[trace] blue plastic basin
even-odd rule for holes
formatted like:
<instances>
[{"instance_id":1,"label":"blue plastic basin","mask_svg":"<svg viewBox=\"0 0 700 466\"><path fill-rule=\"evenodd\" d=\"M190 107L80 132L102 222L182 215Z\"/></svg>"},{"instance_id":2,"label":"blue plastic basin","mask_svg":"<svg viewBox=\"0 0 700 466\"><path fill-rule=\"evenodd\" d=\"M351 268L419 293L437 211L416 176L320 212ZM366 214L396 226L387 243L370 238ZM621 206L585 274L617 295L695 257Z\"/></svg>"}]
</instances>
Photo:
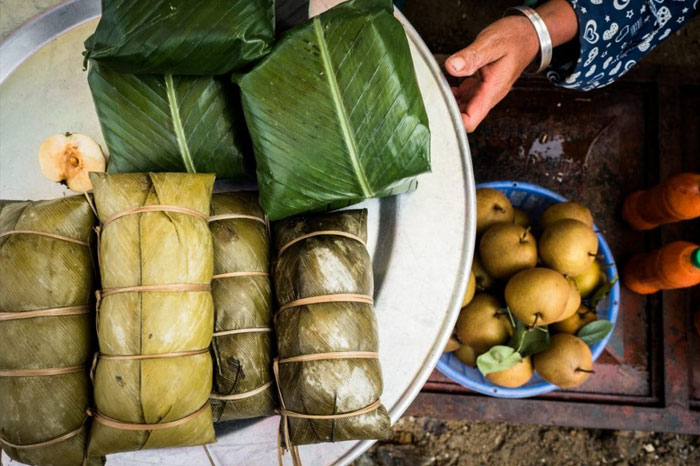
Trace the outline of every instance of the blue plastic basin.
<instances>
[{"instance_id":1,"label":"blue plastic basin","mask_svg":"<svg viewBox=\"0 0 700 466\"><path fill-rule=\"evenodd\" d=\"M526 385L516 388L506 388L495 385L488 381L476 368L472 368L463 364L451 353L444 353L438 361L437 368L445 375L465 387L477 392L491 396L507 398L522 398L531 397L547 393L557 389L558 387L545 381L536 374ZM536 185L524 182L506 181L496 181L477 185L476 189L487 188L496 189L504 193L514 206L527 212L533 222L537 222L544 210L552 204L567 201L565 198L551 191ZM618 281L613 287L609 295L599 303L596 311L599 319L606 319L615 324L618 315L620 298L620 286ZM602 233L598 232L599 251L603 256L601 267L610 281L617 275L617 270L612 253ZM594 362L603 351L612 333L612 330L608 336L591 347ZM595 231L600 230L594 225Z\"/></svg>"}]
</instances>

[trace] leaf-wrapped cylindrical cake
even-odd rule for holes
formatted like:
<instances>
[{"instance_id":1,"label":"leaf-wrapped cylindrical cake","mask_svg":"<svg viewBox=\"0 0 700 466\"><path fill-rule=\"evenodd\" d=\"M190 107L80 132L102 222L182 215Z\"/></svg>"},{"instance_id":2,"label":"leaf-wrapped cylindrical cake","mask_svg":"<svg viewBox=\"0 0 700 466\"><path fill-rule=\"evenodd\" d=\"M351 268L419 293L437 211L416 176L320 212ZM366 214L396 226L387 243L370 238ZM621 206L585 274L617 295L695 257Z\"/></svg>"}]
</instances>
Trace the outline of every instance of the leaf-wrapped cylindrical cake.
<instances>
[{"instance_id":1,"label":"leaf-wrapped cylindrical cake","mask_svg":"<svg viewBox=\"0 0 700 466\"><path fill-rule=\"evenodd\" d=\"M276 388L273 383L272 366L273 352L272 317L273 309L269 272L269 234L264 214L258 203L256 192L240 192L238 193L216 194L212 197L210 224L214 246L214 275L212 283L212 292L215 310L215 325L212 345L214 360L214 391L210 397L215 422L272 415L276 407Z\"/></svg>"},{"instance_id":2,"label":"leaf-wrapped cylindrical cake","mask_svg":"<svg viewBox=\"0 0 700 466\"><path fill-rule=\"evenodd\" d=\"M90 239L95 218L86 199L81 196L47 201L6 203L0 210L0 446L13 460L29 464L49 464L59 466L80 466L83 462L88 427L86 410L89 406L91 389L88 373L92 350L94 308L90 307L94 274L90 245Z\"/></svg>"},{"instance_id":3,"label":"leaf-wrapped cylindrical cake","mask_svg":"<svg viewBox=\"0 0 700 466\"><path fill-rule=\"evenodd\" d=\"M99 351L94 372L95 410L88 451L91 456L123 451L202 444L215 441L209 398L212 376L212 363L209 350L213 329L213 305L210 287L213 270L213 247L207 220L214 179L214 175L169 173L125 174L90 173L100 224L99 236L99 257L102 286L97 317Z\"/></svg>"},{"instance_id":4,"label":"leaf-wrapped cylindrical cake","mask_svg":"<svg viewBox=\"0 0 700 466\"><path fill-rule=\"evenodd\" d=\"M367 210L354 210L321 215L300 216L283 220L272 225L277 256L273 274L279 307L276 317L276 331L278 343L278 358L275 364L278 379L282 417L281 433L283 444L294 452L294 445L350 440L387 438L390 421L386 410L379 401L383 386L378 354L378 339L376 321L372 305L373 279L371 259L365 245Z\"/></svg>"}]
</instances>

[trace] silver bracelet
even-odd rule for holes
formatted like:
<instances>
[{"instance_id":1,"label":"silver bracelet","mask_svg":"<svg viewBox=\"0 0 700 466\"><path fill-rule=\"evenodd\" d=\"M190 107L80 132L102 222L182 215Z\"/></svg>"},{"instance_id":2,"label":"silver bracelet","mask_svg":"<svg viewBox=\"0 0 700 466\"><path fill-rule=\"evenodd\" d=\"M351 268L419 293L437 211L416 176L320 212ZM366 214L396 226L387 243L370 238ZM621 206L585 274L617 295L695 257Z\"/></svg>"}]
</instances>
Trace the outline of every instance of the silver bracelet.
<instances>
[{"instance_id":1,"label":"silver bracelet","mask_svg":"<svg viewBox=\"0 0 700 466\"><path fill-rule=\"evenodd\" d=\"M539 14L532 8L524 6L510 7L506 10L503 16L518 15L523 15L530 21L534 28L538 37L540 49L539 56L539 65L533 73L539 73L545 69L550 65L552 57L552 44L550 35L545 23Z\"/></svg>"}]
</instances>

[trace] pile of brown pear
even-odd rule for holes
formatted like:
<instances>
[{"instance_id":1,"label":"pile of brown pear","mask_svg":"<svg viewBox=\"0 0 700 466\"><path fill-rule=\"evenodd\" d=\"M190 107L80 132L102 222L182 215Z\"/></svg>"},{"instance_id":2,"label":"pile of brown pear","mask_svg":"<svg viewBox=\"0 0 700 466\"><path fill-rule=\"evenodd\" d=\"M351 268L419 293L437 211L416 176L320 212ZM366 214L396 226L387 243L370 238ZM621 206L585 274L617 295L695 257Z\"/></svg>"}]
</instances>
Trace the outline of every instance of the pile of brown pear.
<instances>
[{"instance_id":1,"label":"pile of brown pear","mask_svg":"<svg viewBox=\"0 0 700 466\"><path fill-rule=\"evenodd\" d=\"M454 333L445 350L453 353L464 364L475 367L477 358L494 346L506 344L514 332L511 315L530 328L547 329L550 333L550 345L545 349L523 359L509 369L486 374L487 379L496 385L514 388L526 384L536 372L548 382L566 388L581 385L593 371L592 355L588 345L574 335L583 327L596 319L596 313L582 304L582 298L591 295L605 278L597 261L598 241L591 212L581 204L569 202L555 204L543 211L538 225L533 225L527 213L512 206L505 194L495 189L479 189L477 193L477 244L467 290Z\"/></svg>"}]
</instances>

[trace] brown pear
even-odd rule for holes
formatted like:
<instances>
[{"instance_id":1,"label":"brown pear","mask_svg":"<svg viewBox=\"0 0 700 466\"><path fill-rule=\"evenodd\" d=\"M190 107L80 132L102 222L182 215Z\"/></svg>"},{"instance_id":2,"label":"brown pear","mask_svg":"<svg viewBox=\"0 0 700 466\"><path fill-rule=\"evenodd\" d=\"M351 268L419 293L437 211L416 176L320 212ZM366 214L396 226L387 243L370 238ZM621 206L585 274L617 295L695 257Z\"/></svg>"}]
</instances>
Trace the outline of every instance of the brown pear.
<instances>
[{"instance_id":1,"label":"brown pear","mask_svg":"<svg viewBox=\"0 0 700 466\"><path fill-rule=\"evenodd\" d=\"M532 225L531 219L527 213L523 210L518 208L514 208L514 218L513 222L517 225L519 225L526 228Z\"/></svg>"},{"instance_id":2,"label":"brown pear","mask_svg":"<svg viewBox=\"0 0 700 466\"><path fill-rule=\"evenodd\" d=\"M481 238L479 246L480 257L484 266L491 276L498 279L507 279L519 271L535 267L537 263L537 247L535 238L526 228L512 223L499 223L490 227Z\"/></svg>"},{"instance_id":3,"label":"brown pear","mask_svg":"<svg viewBox=\"0 0 700 466\"><path fill-rule=\"evenodd\" d=\"M551 330L556 333L566 333L575 335L587 324L598 319L595 311L593 311L584 305L580 305L576 312L567 318L558 322L553 323L550 327Z\"/></svg>"},{"instance_id":4,"label":"brown pear","mask_svg":"<svg viewBox=\"0 0 700 466\"><path fill-rule=\"evenodd\" d=\"M458 360L464 364L470 367L476 367L476 363L477 355L473 348L468 345L462 345L453 352L453 353Z\"/></svg>"},{"instance_id":5,"label":"brown pear","mask_svg":"<svg viewBox=\"0 0 700 466\"><path fill-rule=\"evenodd\" d=\"M548 348L534 355L534 367L537 373L546 381L563 388L571 388L583 384L593 371L593 363L590 348L580 339L567 333L558 333L550 336L550 344Z\"/></svg>"},{"instance_id":6,"label":"brown pear","mask_svg":"<svg viewBox=\"0 0 700 466\"><path fill-rule=\"evenodd\" d=\"M489 381L496 385L509 388L517 388L527 383L532 378L533 372L533 368L530 356L527 356L510 368L502 371L494 372L490 373L485 376Z\"/></svg>"},{"instance_id":7,"label":"brown pear","mask_svg":"<svg viewBox=\"0 0 700 466\"><path fill-rule=\"evenodd\" d=\"M589 228L593 228L593 217L589 209L581 204L574 202L563 202L554 204L544 211L540 219L540 225L542 229L545 229L552 225L556 222L563 219L574 219L586 224Z\"/></svg>"},{"instance_id":8,"label":"brown pear","mask_svg":"<svg viewBox=\"0 0 700 466\"><path fill-rule=\"evenodd\" d=\"M475 253L473 258L472 267L472 271L475 277L476 287L476 291L481 292L489 291L493 290L496 286L496 282L495 278L488 273L483 265L480 260L479 256Z\"/></svg>"},{"instance_id":9,"label":"brown pear","mask_svg":"<svg viewBox=\"0 0 700 466\"><path fill-rule=\"evenodd\" d=\"M555 270L565 275L574 277L584 272L595 260L598 249L598 239L592 229L580 221L571 219L564 219L556 222L547 228L542 235L539 242L539 250L540 256L545 264Z\"/></svg>"},{"instance_id":10,"label":"brown pear","mask_svg":"<svg viewBox=\"0 0 700 466\"><path fill-rule=\"evenodd\" d=\"M462 308L466 306L470 303L474 296L476 289L476 279L473 271L470 271L467 287L463 300L461 307Z\"/></svg>"},{"instance_id":11,"label":"brown pear","mask_svg":"<svg viewBox=\"0 0 700 466\"><path fill-rule=\"evenodd\" d=\"M474 349L477 356L489 350L492 346L505 343L512 334L512 326L507 315L501 311L501 304L496 297L486 294L480 294L475 296L471 303L460 311L455 330L458 340Z\"/></svg>"},{"instance_id":12,"label":"brown pear","mask_svg":"<svg viewBox=\"0 0 700 466\"><path fill-rule=\"evenodd\" d=\"M447 343L443 351L447 353L452 352L459 348L460 344L458 340L456 339L454 335L449 338Z\"/></svg>"},{"instance_id":13,"label":"brown pear","mask_svg":"<svg viewBox=\"0 0 700 466\"><path fill-rule=\"evenodd\" d=\"M476 224L477 234L481 234L492 225L500 222L512 223L514 217L513 208L507 197L501 192L495 189L486 188L476 190L477 219Z\"/></svg>"},{"instance_id":14,"label":"brown pear","mask_svg":"<svg viewBox=\"0 0 700 466\"><path fill-rule=\"evenodd\" d=\"M508 281L505 290L505 300L512 313L520 320L527 325L546 325L556 321L563 314L571 291L571 287L565 277L556 271L545 268L534 268L519 272Z\"/></svg>"},{"instance_id":15,"label":"brown pear","mask_svg":"<svg viewBox=\"0 0 700 466\"><path fill-rule=\"evenodd\" d=\"M598 262L594 260L584 271L584 272L574 277L578 285L581 296L586 297L590 296L606 278Z\"/></svg>"},{"instance_id":16,"label":"brown pear","mask_svg":"<svg viewBox=\"0 0 700 466\"><path fill-rule=\"evenodd\" d=\"M564 320L572 316L578 310L581 305L581 296L578 289L576 282L573 278L567 278L570 287L570 291L565 310L560 317L559 315L558 321Z\"/></svg>"}]
</instances>

